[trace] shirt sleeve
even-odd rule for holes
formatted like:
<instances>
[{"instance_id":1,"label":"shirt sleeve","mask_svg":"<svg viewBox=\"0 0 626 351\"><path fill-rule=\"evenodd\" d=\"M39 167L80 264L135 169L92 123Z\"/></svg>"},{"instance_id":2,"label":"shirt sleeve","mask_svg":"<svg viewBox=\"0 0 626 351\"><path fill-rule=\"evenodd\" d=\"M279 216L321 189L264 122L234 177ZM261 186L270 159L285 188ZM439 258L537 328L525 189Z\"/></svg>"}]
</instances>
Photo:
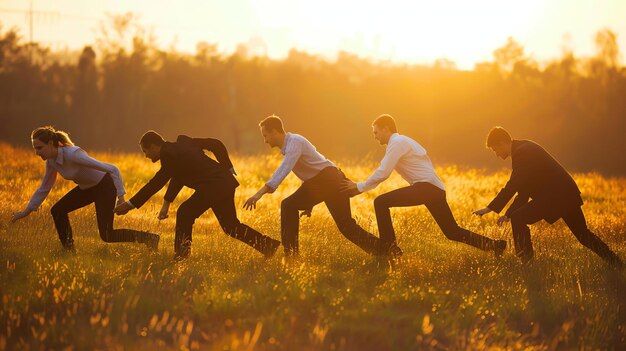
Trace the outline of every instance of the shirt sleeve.
<instances>
[{"instance_id":1,"label":"shirt sleeve","mask_svg":"<svg viewBox=\"0 0 626 351\"><path fill-rule=\"evenodd\" d=\"M512 172L510 178L506 184L488 206L493 211L499 214L513 196L521 190L524 184L527 180L532 171L531 167L529 165L532 163L527 154L520 152L512 162ZM516 206L518 206L524 198L528 199L527 195L522 194L522 195L517 202Z\"/></svg>"},{"instance_id":2,"label":"shirt sleeve","mask_svg":"<svg viewBox=\"0 0 626 351\"><path fill-rule=\"evenodd\" d=\"M171 178L169 182L169 183L168 187L164 196L164 200L170 203L174 201L176 197L183 187L183 183L174 178Z\"/></svg>"},{"instance_id":3,"label":"shirt sleeve","mask_svg":"<svg viewBox=\"0 0 626 351\"><path fill-rule=\"evenodd\" d=\"M285 155L282 163L269 180L266 184L269 187L275 190L289 173L291 172L299 158L301 157L302 153L302 144L296 140L291 140L286 147L285 151Z\"/></svg>"},{"instance_id":4,"label":"shirt sleeve","mask_svg":"<svg viewBox=\"0 0 626 351\"><path fill-rule=\"evenodd\" d=\"M111 176L117 191L117 197L126 194L125 189L123 183L121 174L118 168L114 165L102 162L95 159L89 156L85 151L81 149L77 149L72 155L74 162L82 166L88 167L94 169L110 174Z\"/></svg>"},{"instance_id":5,"label":"shirt sleeve","mask_svg":"<svg viewBox=\"0 0 626 351\"><path fill-rule=\"evenodd\" d=\"M56 180L57 172L53 167L49 166L46 161L46 169L45 174L39 187L32 196L27 206L27 208L33 211L37 209L43 202L49 193Z\"/></svg>"},{"instance_id":6,"label":"shirt sleeve","mask_svg":"<svg viewBox=\"0 0 626 351\"><path fill-rule=\"evenodd\" d=\"M401 142L388 145L384 158L383 158L379 167L366 181L357 183L357 187L360 192L363 192L374 189L379 184L385 180L390 176L399 160L405 153L409 146L408 144Z\"/></svg>"},{"instance_id":7,"label":"shirt sleeve","mask_svg":"<svg viewBox=\"0 0 626 351\"><path fill-rule=\"evenodd\" d=\"M156 173L154 177L139 190L129 201L135 208L139 208L143 206L147 200L151 197L162 188L164 187L167 182L171 179L171 176L166 168L164 168L162 163L161 169Z\"/></svg>"}]
</instances>

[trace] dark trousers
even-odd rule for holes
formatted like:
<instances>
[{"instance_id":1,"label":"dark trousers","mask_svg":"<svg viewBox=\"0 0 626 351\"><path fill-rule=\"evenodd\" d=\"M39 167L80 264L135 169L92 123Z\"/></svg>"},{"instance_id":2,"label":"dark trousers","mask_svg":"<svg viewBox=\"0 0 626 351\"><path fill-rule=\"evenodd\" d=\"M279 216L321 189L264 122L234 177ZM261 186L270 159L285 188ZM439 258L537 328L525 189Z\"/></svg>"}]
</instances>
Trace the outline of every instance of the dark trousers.
<instances>
[{"instance_id":1,"label":"dark trousers","mask_svg":"<svg viewBox=\"0 0 626 351\"><path fill-rule=\"evenodd\" d=\"M582 209L578 206L575 206L564 214L562 218L579 242L591 250L611 265L621 266L621 261L617 255L609 249L607 245L592 232L588 228ZM512 212L510 216L513 234L516 253L519 257L527 258L531 258L534 253L530 235L529 224L533 224L543 219L541 207L534 201L530 201L518 209Z\"/></svg>"},{"instance_id":2,"label":"dark trousers","mask_svg":"<svg viewBox=\"0 0 626 351\"><path fill-rule=\"evenodd\" d=\"M192 236L192 227L196 219L209 209L212 209L221 227L226 234L249 245L263 254L267 254L274 248L278 246L280 242L262 234L250 227L240 222L237 217L234 201L235 189L224 189L218 193L213 190L198 188L191 197L181 204L177 212L175 242L175 251L177 255L185 257L189 255L191 246Z\"/></svg>"},{"instance_id":3,"label":"dark trousers","mask_svg":"<svg viewBox=\"0 0 626 351\"><path fill-rule=\"evenodd\" d=\"M342 171L335 167L327 167L315 176L305 182L291 195L283 200L281 204L281 239L286 255L297 255L299 251L298 239L299 231L299 210L311 210L317 204L324 202L341 233L349 240L368 253L373 254L379 254L381 250L380 240L359 226L351 216L350 199L348 195L340 193L340 187L348 181Z\"/></svg>"},{"instance_id":4,"label":"dark trousers","mask_svg":"<svg viewBox=\"0 0 626 351\"><path fill-rule=\"evenodd\" d=\"M114 210L116 199L116 190L111 177L107 172L98 184L88 189L81 189L77 186L60 199L57 203L52 206L51 213L61 242L64 247L69 248L73 247L73 235L68 214L75 210L86 206L95 202L97 222L100 235L103 241L110 243L113 242L136 242L145 243L157 235L146 232L127 229L113 229Z\"/></svg>"},{"instance_id":5,"label":"dark trousers","mask_svg":"<svg viewBox=\"0 0 626 351\"><path fill-rule=\"evenodd\" d=\"M446 192L435 186L429 183L423 182L418 182L410 186L394 190L379 196L374 200L375 211L381 240L388 247L397 245L395 234L390 213L390 208L395 207L405 207L421 205L425 205L446 237L451 240L458 241L483 250L490 250L494 249L494 240L472 232L460 227L457 223L446 200Z\"/></svg>"}]
</instances>

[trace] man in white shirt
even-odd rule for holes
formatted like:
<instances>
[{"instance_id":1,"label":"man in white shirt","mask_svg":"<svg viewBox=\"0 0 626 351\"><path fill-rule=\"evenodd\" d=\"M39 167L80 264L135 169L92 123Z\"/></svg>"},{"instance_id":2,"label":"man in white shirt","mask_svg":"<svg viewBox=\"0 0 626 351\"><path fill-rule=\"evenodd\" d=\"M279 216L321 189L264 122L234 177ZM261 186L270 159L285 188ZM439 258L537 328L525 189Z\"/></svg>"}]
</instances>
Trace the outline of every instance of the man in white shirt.
<instances>
[{"instance_id":1,"label":"man in white shirt","mask_svg":"<svg viewBox=\"0 0 626 351\"><path fill-rule=\"evenodd\" d=\"M364 182L346 184L345 191L354 195L373 189L380 183L387 179L394 169L411 185L378 196L374 201L376 215L379 231L380 239L391 255L400 256L402 252L397 245L396 238L390 214L390 207L403 207L425 205L445 235L448 239L464 243L482 250L494 251L498 257L503 253L507 242L503 240L493 240L460 227L455 220L447 202L444 184L437 175L425 149L414 140L406 136L398 134L395 120L389 115L384 114L378 117L372 124L374 137L383 145L387 145L385 155L378 169Z\"/></svg>"},{"instance_id":2,"label":"man in white shirt","mask_svg":"<svg viewBox=\"0 0 626 351\"><path fill-rule=\"evenodd\" d=\"M296 192L283 200L281 204L281 240L287 256L296 256L299 252L298 240L299 222L299 211L310 212L313 207L321 202L325 203L340 231L346 238L370 254L379 254L381 250L380 240L360 227L351 216L350 199L348 195L340 192L340 188L349 181L342 172L330 161L317 151L315 147L303 136L284 132L282 120L276 116L268 116L259 125L265 142L271 146L280 148L281 152L285 157L282 163L267 183L254 195L248 199L244 205L246 209L256 208L256 204L265 193L273 193L286 176L292 171L303 183Z\"/></svg>"}]
</instances>

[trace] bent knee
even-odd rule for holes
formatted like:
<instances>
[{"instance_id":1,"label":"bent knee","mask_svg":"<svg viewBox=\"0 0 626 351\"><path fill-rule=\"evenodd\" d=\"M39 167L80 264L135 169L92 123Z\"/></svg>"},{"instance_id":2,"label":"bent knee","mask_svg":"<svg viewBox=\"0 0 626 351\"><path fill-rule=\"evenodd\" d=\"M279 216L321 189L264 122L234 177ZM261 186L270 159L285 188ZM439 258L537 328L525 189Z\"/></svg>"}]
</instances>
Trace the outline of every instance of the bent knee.
<instances>
[{"instance_id":1,"label":"bent knee","mask_svg":"<svg viewBox=\"0 0 626 351\"><path fill-rule=\"evenodd\" d=\"M374 199L374 207L377 208L386 208L390 207L389 202L385 196L384 195L380 195Z\"/></svg>"},{"instance_id":2,"label":"bent knee","mask_svg":"<svg viewBox=\"0 0 626 351\"><path fill-rule=\"evenodd\" d=\"M300 210L304 210L305 209L303 205L294 200L293 200L288 197L288 198L282 200L281 203L281 212L284 213L296 213Z\"/></svg>"},{"instance_id":3,"label":"bent knee","mask_svg":"<svg viewBox=\"0 0 626 351\"><path fill-rule=\"evenodd\" d=\"M64 214L62 207L57 204L56 204L52 206L50 210L51 215L54 217Z\"/></svg>"},{"instance_id":4,"label":"bent knee","mask_svg":"<svg viewBox=\"0 0 626 351\"><path fill-rule=\"evenodd\" d=\"M112 242L113 235L113 231L111 230L100 230L99 233L102 240L107 243Z\"/></svg>"},{"instance_id":5,"label":"bent knee","mask_svg":"<svg viewBox=\"0 0 626 351\"><path fill-rule=\"evenodd\" d=\"M294 208L293 201L291 201L289 197L284 199L281 202L281 210L291 209Z\"/></svg>"}]
</instances>

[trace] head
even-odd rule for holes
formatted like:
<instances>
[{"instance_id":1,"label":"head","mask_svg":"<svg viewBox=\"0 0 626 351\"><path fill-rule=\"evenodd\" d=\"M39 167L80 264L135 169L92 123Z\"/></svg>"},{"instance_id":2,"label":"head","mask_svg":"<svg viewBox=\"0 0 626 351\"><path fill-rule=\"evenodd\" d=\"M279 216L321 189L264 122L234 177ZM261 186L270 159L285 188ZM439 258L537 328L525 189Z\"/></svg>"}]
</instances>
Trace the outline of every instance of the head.
<instances>
[{"instance_id":1,"label":"head","mask_svg":"<svg viewBox=\"0 0 626 351\"><path fill-rule=\"evenodd\" d=\"M498 126L491 129L487 137L486 146L493 151L499 157L504 160L508 158L511 154L511 150L512 140L510 134L503 128Z\"/></svg>"},{"instance_id":2,"label":"head","mask_svg":"<svg viewBox=\"0 0 626 351\"><path fill-rule=\"evenodd\" d=\"M272 115L262 120L259 124L260 129L264 139L264 142L270 145L270 147L281 147L284 141L285 133L282 121L278 116Z\"/></svg>"},{"instance_id":3,"label":"head","mask_svg":"<svg viewBox=\"0 0 626 351\"><path fill-rule=\"evenodd\" d=\"M387 114L383 114L375 119L372 124L372 128L375 139L382 145L387 145L392 134L397 133L397 129L395 121L392 116Z\"/></svg>"},{"instance_id":4,"label":"head","mask_svg":"<svg viewBox=\"0 0 626 351\"><path fill-rule=\"evenodd\" d=\"M58 147L74 145L66 132L57 130L51 126L45 126L33 130L31 134L31 139L33 148L38 156L45 160L56 157L58 153Z\"/></svg>"},{"instance_id":5,"label":"head","mask_svg":"<svg viewBox=\"0 0 626 351\"><path fill-rule=\"evenodd\" d=\"M140 147L146 158L148 158L154 163L160 160L161 148L165 141L160 134L152 130L145 132L140 141Z\"/></svg>"}]
</instances>

